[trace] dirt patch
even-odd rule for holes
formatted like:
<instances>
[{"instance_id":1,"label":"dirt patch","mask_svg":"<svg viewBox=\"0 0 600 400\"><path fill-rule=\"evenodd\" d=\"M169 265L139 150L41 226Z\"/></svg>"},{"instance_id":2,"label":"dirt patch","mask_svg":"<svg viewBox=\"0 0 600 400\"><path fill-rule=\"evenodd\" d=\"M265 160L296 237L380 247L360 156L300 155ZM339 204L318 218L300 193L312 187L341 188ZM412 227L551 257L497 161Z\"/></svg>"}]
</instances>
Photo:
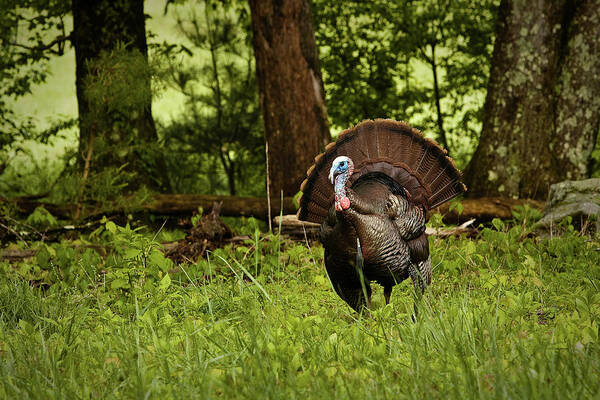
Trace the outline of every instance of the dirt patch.
<instances>
[{"instance_id":1,"label":"dirt patch","mask_svg":"<svg viewBox=\"0 0 600 400\"><path fill-rule=\"evenodd\" d=\"M166 256L177 263L185 262L189 263L194 262L200 257L205 257L207 252L223 246L227 243L227 239L233 238L233 234L231 230L220 218L220 214L222 203L214 202L211 211L207 214L202 216L195 226L192 226L185 238L178 241L175 246L166 250Z\"/></svg>"}]
</instances>

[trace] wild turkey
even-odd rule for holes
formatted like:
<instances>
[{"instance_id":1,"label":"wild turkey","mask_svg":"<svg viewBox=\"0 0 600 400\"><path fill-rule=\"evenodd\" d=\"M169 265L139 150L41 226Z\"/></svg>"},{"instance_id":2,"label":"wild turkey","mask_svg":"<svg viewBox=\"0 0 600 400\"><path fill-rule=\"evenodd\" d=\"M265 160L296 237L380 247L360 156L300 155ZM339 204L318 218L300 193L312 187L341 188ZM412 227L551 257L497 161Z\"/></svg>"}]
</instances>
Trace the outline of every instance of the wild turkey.
<instances>
[{"instance_id":1,"label":"wild turkey","mask_svg":"<svg viewBox=\"0 0 600 400\"><path fill-rule=\"evenodd\" d=\"M406 123L389 120L366 121L339 134L337 142L328 144L325 152L316 156L314 165L307 171L307 178L301 185L302 194L298 216L300 220L321 223L321 238L325 251L325 267L337 294L353 308L358 311L364 306L370 307L371 290L370 282L375 281L383 286L386 305L389 301L393 285L410 277L418 293L422 293L431 280L432 269L425 224L428 219L428 211L464 192L466 188L460 180L461 176L453 161L439 145Z\"/></svg>"}]
</instances>

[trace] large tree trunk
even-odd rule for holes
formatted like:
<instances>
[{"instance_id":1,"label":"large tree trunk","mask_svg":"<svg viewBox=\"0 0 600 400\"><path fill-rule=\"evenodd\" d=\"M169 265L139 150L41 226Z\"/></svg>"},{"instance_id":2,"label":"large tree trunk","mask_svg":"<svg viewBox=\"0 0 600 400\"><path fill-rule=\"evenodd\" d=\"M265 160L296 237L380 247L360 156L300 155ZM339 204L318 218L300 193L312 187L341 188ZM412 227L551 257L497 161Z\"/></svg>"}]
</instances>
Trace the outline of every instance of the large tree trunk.
<instances>
[{"instance_id":1,"label":"large tree trunk","mask_svg":"<svg viewBox=\"0 0 600 400\"><path fill-rule=\"evenodd\" d=\"M72 0L74 27L72 37L76 55L76 85L78 105L80 134L79 151L79 163L84 170L84 176L110 166L120 167L127 162L127 171L136 173L135 180L129 183L129 191L143 184L153 189L168 189L165 165L162 157L148 155L148 145L157 143L157 134L151 111L151 95L135 112L111 113L98 107L97 102L90 101L86 88L94 63L98 62L102 53L114 51L118 46L124 45L128 51L138 51L147 61L147 47L143 6L143 0ZM114 151L106 151L100 155L95 149L99 141ZM146 76L137 78L145 81L140 83L150 92L150 78Z\"/></svg>"},{"instance_id":2,"label":"large tree trunk","mask_svg":"<svg viewBox=\"0 0 600 400\"><path fill-rule=\"evenodd\" d=\"M281 191L287 196L296 194L308 168L313 162L314 158L330 140L329 126L324 99L324 92L312 22L308 0L250 0L252 19L253 39L260 98L265 130L265 138L268 144L269 174L272 197L279 197Z\"/></svg>"},{"instance_id":3,"label":"large tree trunk","mask_svg":"<svg viewBox=\"0 0 600 400\"><path fill-rule=\"evenodd\" d=\"M501 0L499 12L499 20L487 96L485 104L482 134L479 145L465 173L465 179L472 197L495 195L515 197L546 198L550 184L565 179L581 179L588 176L587 163L594 146L600 123L600 26L600 0L567 1L563 0Z\"/></svg>"}]
</instances>

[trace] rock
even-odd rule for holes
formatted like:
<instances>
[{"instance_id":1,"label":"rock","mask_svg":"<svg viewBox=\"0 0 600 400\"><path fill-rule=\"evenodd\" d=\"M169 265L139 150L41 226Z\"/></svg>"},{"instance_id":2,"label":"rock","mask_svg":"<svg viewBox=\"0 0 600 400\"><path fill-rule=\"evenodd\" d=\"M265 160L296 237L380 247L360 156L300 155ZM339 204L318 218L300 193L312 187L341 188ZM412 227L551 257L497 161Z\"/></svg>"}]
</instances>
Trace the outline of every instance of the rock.
<instances>
[{"instance_id":1,"label":"rock","mask_svg":"<svg viewBox=\"0 0 600 400\"><path fill-rule=\"evenodd\" d=\"M571 216L575 225L580 229L584 228L595 227L596 232L600 231L600 178L577 181L566 181L551 185L548 199L542 219L536 223L535 228L540 231L548 231L566 217Z\"/></svg>"}]
</instances>

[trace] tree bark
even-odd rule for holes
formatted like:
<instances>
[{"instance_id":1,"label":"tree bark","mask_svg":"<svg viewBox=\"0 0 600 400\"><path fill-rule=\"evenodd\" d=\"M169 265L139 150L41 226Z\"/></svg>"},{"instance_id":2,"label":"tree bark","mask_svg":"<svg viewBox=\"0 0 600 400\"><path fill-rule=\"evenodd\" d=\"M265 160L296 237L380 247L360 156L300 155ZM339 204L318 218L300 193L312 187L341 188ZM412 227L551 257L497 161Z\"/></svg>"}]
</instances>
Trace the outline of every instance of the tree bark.
<instances>
[{"instance_id":1,"label":"tree bark","mask_svg":"<svg viewBox=\"0 0 600 400\"><path fill-rule=\"evenodd\" d=\"M588 159L594 147L600 124L600 56L600 0L569 1L565 0L501 0L497 31L483 121L482 135L474 156L464 174L470 197L491 196L526 197L541 199L546 198L550 184L567 179L582 179L588 177Z\"/></svg>"},{"instance_id":2,"label":"tree bark","mask_svg":"<svg viewBox=\"0 0 600 400\"><path fill-rule=\"evenodd\" d=\"M307 170L312 163L314 158L330 140L329 126L324 99L324 91L308 0L250 0L253 36L260 100L265 130L265 139L268 143L269 160L268 173L270 177L271 194L274 199L279 198L282 190L285 196L292 196L297 193Z\"/></svg>"},{"instance_id":3,"label":"tree bark","mask_svg":"<svg viewBox=\"0 0 600 400\"><path fill-rule=\"evenodd\" d=\"M95 172L109 166L121 167L124 163L128 164L127 171L136 172L136 180L129 185L128 190L135 189L143 184L154 189L168 190L169 184L166 173L166 167L162 157L148 158L146 144L154 144L158 139L151 109L151 98L140 108L139 112L119 117L117 129L107 126L99 127L97 123L98 114L110 121L112 117L101 110L96 109L86 96L85 86L90 75L90 65L97 61L103 52L110 52L122 44L126 46L127 50L138 51L147 60L147 47L143 6L143 0L72 0L74 27L72 38L76 56L76 87L78 106L80 134L79 149L79 164L83 165L83 157L87 152L93 131L97 138L115 149L99 158L96 153L90 167ZM143 84L150 89L150 79L139 77L146 80ZM127 151L130 141L137 150Z\"/></svg>"}]
</instances>

